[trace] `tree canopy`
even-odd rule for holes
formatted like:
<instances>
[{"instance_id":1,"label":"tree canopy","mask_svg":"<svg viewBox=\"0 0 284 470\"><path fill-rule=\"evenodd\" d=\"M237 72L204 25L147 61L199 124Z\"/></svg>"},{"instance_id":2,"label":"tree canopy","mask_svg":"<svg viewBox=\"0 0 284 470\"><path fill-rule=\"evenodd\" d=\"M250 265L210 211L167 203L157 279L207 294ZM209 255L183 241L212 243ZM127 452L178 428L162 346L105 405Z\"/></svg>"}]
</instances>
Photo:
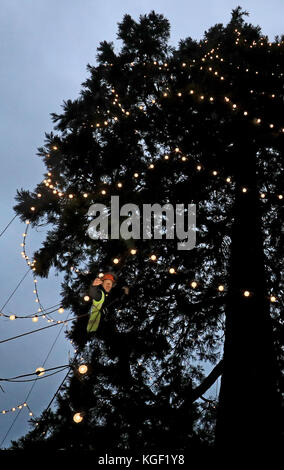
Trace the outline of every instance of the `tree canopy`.
<instances>
[{"instance_id":1,"label":"tree canopy","mask_svg":"<svg viewBox=\"0 0 284 470\"><path fill-rule=\"evenodd\" d=\"M22 189L17 192L15 211L24 220L29 219L32 226L46 224L49 228L45 241L34 255L34 267L38 276L47 277L51 267L64 274L62 286L62 304L77 316L68 335L78 349L72 364L74 368L57 397L57 410L44 410L32 432L14 444L14 448L31 448L35 445L53 449L99 449L116 448L129 450L200 449L213 445L217 405L214 397L203 396L219 375L223 374L218 413L219 442L224 446L232 425L237 430L229 438L237 445L237 435L248 420L258 443L260 436L247 414L246 400L257 393L263 402L264 426L273 425L278 436L276 413L280 386L281 340L283 329L280 314L283 286L281 249L282 181L284 127L281 104L283 100L283 75L280 66L283 56L283 43L277 39L271 43L259 28L245 22L246 13L239 7L233 11L229 25L217 24L208 30L200 41L187 37L175 48L168 46L170 27L168 20L154 12L140 17L138 22L126 14L118 27L118 39L123 42L117 54L112 43L100 42L95 66L88 65L88 75L78 99L64 102L62 114L51 114L55 127L37 153L47 166L44 178L32 192ZM90 238L88 228L92 218L87 214L91 204L100 203L111 209L111 196L119 196L120 206L131 203L141 208L143 204L184 204L186 222L188 204L196 204L196 246L190 250L177 250L177 239L153 238L126 239L120 236L103 240ZM118 275L115 298L122 284L131 287L128 301L112 303L94 338L88 338L86 328L91 301L84 301L93 278L110 269ZM92 370L86 377L79 377L76 368L83 360ZM263 345L266 365L256 364ZM72 418L78 410L85 417L79 425ZM212 375L205 379L209 363L213 369ZM266 399L259 388L266 381ZM109 218L109 231L117 229ZM126 214L120 216L120 224L127 220ZM223 418L234 416L231 424ZM252 413L256 420L259 408Z\"/></svg>"}]
</instances>

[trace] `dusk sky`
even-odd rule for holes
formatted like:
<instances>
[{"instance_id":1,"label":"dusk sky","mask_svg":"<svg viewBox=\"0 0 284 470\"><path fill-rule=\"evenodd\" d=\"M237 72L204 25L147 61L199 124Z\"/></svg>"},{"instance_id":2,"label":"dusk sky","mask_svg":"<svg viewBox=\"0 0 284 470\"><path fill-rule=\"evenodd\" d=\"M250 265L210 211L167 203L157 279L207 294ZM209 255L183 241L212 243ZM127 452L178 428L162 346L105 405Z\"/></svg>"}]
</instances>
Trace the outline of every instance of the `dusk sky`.
<instances>
[{"instance_id":1,"label":"dusk sky","mask_svg":"<svg viewBox=\"0 0 284 470\"><path fill-rule=\"evenodd\" d=\"M14 216L13 209L17 188L32 189L42 180L45 169L37 154L37 148L43 145L45 133L52 130L51 112L60 112L64 100L77 98L83 81L87 78L86 64L96 65L96 50L102 40L113 41L118 51L121 43L116 40L117 26L125 14L129 14L137 21L140 14L146 14L153 10L165 16L171 23L171 44L176 47L180 39L186 38L201 39L205 30L217 23L227 23L230 19L231 10L239 5L251 14L245 21L261 26L263 34L267 35L271 41L283 32L284 0L233 0L201 0L197 1L185 0L103 0L2 0L0 18L1 40L0 70L1 116L0 120L1 136L1 164L0 233ZM0 379L33 372L46 361L45 368L54 367L68 363L74 349L65 337L61 325L0 345L1 368ZM35 416L39 416L48 404L67 371L38 381L30 394L33 382L21 383L0 382L0 428L0 440L2 448L9 447L10 441L26 434L30 429L28 411L23 409L10 430L18 411L2 415L2 410L9 410L25 401L29 393L28 404ZM28 269L21 255L21 243L26 225L15 219L0 239L1 261L1 271L0 310ZM35 301L33 276L30 272L2 311L6 314L25 315L37 312L38 305ZM28 319L18 319L13 321L0 316L0 341L48 325L47 321L41 318L37 324ZM48 279L38 279L38 290L41 303L46 309L60 301L60 279L52 270ZM39 248L48 228L42 227L39 231L31 230L27 238L27 253L30 257ZM53 319L65 319L68 311L62 315L55 313Z\"/></svg>"}]
</instances>

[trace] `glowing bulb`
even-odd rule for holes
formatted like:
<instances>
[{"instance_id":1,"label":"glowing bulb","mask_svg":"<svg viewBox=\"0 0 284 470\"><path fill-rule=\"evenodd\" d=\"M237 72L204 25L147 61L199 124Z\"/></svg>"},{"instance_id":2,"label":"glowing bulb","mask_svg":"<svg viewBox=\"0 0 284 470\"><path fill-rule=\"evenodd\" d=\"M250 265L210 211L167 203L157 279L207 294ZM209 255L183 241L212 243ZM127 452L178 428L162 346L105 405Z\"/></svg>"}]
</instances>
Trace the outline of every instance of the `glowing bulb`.
<instances>
[{"instance_id":1,"label":"glowing bulb","mask_svg":"<svg viewBox=\"0 0 284 470\"><path fill-rule=\"evenodd\" d=\"M261 193L260 197L263 199L266 197L265 193Z\"/></svg>"},{"instance_id":2,"label":"glowing bulb","mask_svg":"<svg viewBox=\"0 0 284 470\"><path fill-rule=\"evenodd\" d=\"M104 191L103 189L101 192L102 195L105 195L106 193L105 189Z\"/></svg>"},{"instance_id":3,"label":"glowing bulb","mask_svg":"<svg viewBox=\"0 0 284 470\"><path fill-rule=\"evenodd\" d=\"M245 187L243 187L242 190L243 193L246 193L247 192L247 188Z\"/></svg>"},{"instance_id":4,"label":"glowing bulb","mask_svg":"<svg viewBox=\"0 0 284 470\"><path fill-rule=\"evenodd\" d=\"M122 187L122 183L119 182L117 185L120 189Z\"/></svg>"},{"instance_id":5,"label":"glowing bulb","mask_svg":"<svg viewBox=\"0 0 284 470\"><path fill-rule=\"evenodd\" d=\"M36 370L36 374L39 376L40 376L44 375L45 371L46 370L42 367L38 367Z\"/></svg>"},{"instance_id":6,"label":"glowing bulb","mask_svg":"<svg viewBox=\"0 0 284 470\"><path fill-rule=\"evenodd\" d=\"M114 264L118 264L119 263L119 259L118 258L114 258L113 261Z\"/></svg>"},{"instance_id":7,"label":"glowing bulb","mask_svg":"<svg viewBox=\"0 0 284 470\"><path fill-rule=\"evenodd\" d=\"M275 301L276 303L276 299L277 300L275 296L272 295L270 298L270 301L274 303Z\"/></svg>"},{"instance_id":8,"label":"glowing bulb","mask_svg":"<svg viewBox=\"0 0 284 470\"><path fill-rule=\"evenodd\" d=\"M152 254L154 255L151 255L150 259L151 257L151 260L155 261L157 259L156 255Z\"/></svg>"},{"instance_id":9,"label":"glowing bulb","mask_svg":"<svg viewBox=\"0 0 284 470\"><path fill-rule=\"evenodd\" d=\"M75 196L73 194L69 194L68 198L69 197L71 199Z\"/></svg>"},{"instance_id":10,"label":"glowing bulb","mask_svg":"<svg viewBox=\"0 0 284 470\"><path fill-rule=\"evenodd\" d=\"M227 177L226 180L226 182L230 183L231 182L231 178L229 177Z\"/></svg>"},{"instance_id":11,"label":"glowing bulb","mask_svg":"<svg viewBox=\"0 0 284 470\"><path fill-rule=\"evenodd\" d=\"M175 273L175 269L174 268L170 268L169 271L172 275L173 274Z\"/></svg>"},{"instance_id":12,"label":"glowing bulb","mask_svg":"<svg viewBox=\"0 0 284 470\"><path fill-rule=\"evenodd\" d=\"M218 173L215 169L212 173L215 177Z\"/></svg>"},{"instance_id":13,"label":"glowing bulb","mask_svg":"<svg viewBox=\"0 0 284 470\"><path fill-rule=\"evenodd\" d=\"M137 250L135 249L131 249L131 253L132 255L136 254Z\"/></svg>"},{"instance_id":14,"label":"glowing bulb","mask_svg":"<svg viewBox=\"0 0 284 470\"><path fill-rule=\"evenodd\" d=\"M88 196L87 192L86 194L85 192L83 195L84 198L87 198Z\"/></svg>"},{"instance_id":15,"label":"glowing bulb","mask_svg":"<svg viewBox=\"0 0 284 470\"><path fill-rule=\"evenodd\" d=\"M90 297L86 295L85 297L84 295L84 301L88 302L90 299Z\"/></svg>"},{"instance_id":16,"label":"glowing bulb","mask_svg":"<svg viewBox=\"0 0 284 470\"><path fill-rule=\"evenodd\" d=\"M58 310L58 311L60 314L64 312L64 308L60 307Z\"/></svg>"},{"instance_id":17,"label":"glowing bulb","mask_svg":"<svg viewBox=\"0 0 284 470\"><path fill-rule=\"evenodd\" d=\"M155 168L154 167L154 164L150 164L149 167L151 169Z\"/></svg>"},{"instance_id":18,"label":"glowing bulb","mask_svg":"<svg viewBox=\"0 0 284 470\"><path fill-rule=\"evenodd\" d=\"M249 297L251 295L250 291L246 290L245 290L243 294L245 297Z\"/></svg>"},{"instance_id":19,"label":"glowing bulb","mask_svg":"<svg viewBox=\"0 0 284 470\"><path fill-rule=\"evenodd\" d=\"M224 285L219 285L218 288L219 291L222 292L224 291Z\"/></svg>"},{"instance_id":20,"label":"glowing bulb","mask_svg":"<svg viewBox=\"0 0 284 470\"><path fill-rule=\"evenodd\" d=\"M198 165L197 168L198 171L201 171L202 168L201 165Z\"/></svg>"},{"instance_id":21,"label":"glowing bulb","mask_svg":"<svg viewBox=\"0 0 284 470\"><path fill-rule=\"evenodd\" d=\"M32 319L33 322L38 322L38 317L36 316L35 315Z\"/></svg>"},{"instance_id":22,"label":"glowing bulb","mask_svg":"<svg viewBox=\"0 0 284 470\"><path fill-rule=\"evenodd\" d=\"M79 369L78 370L81 375L82 373L82 375L87 373L88 369L87 365L80 365Z\"/></svg>"},{"instance_id":23,"label":"glowing bulb","mask_svg":"<svg viewBox=\"0 0 284 470\"><path fill-rule=\"evenodd\" d=\"M279 197L278 198L281 200L283 199L283 195L281 194L277 196Z\"/></svg>"},{"instance_id":24,"label":"glowing bulb","mask_svg":"<svg viewBox=\"0 0 284 470\"><path fill-rule=\"evenodd\" d=\"M198 287L197 286L197 282L196 281L192 281L191 283L191 287L194 288Z\"/></svg>"},{"instance_id":25,"label":"glowing bulb","mask_svg":"<svg viewBox=\"0 0 284 470\"><path fill-rule=\"evenodd\" d=\"M9 319L11 320L15 320L16 318L16 316L14 315L10 315Z\"/></svg>"},{"instance_id":26,"label":"glowing bulb","mask_svg":"<svg viewBox=\"0 0 284 470\"><path fill-rule=\"evenodd\" d=\"M164 158L166 160L170 159L169 158L169 155L165 155Z\"/></svg>"},{"instance_id":27,"label":"glowing bulb","mask_svg":"<svg viewBox=\"0 0 284 470\"><path fill-rule=\"evenodd\" d=\"M76 413L75 415L74 413L73 420L75 423L79 423L82 422L83 418L81 414L80 413Z\"/></svg>"},{"instance_id":28,"label":"glowing bulb","mask_svg":"<svg viewBox=\"0 0 284 470\"><path fill-rule=\"evenodd\" d=\"M134 177L136 178L140 175L138 173L134 173Z\"/></svg>"},{"instance_id":29,"label":"glowing bulb","mask_svg":"<svg viewBox=\"0 0 284 470\"><path fill-rule=\"evenodd\" d=\"M33 206L29 209L31 209L31 211L35 211L35 207Z\"/></svg>"}]
</instances>

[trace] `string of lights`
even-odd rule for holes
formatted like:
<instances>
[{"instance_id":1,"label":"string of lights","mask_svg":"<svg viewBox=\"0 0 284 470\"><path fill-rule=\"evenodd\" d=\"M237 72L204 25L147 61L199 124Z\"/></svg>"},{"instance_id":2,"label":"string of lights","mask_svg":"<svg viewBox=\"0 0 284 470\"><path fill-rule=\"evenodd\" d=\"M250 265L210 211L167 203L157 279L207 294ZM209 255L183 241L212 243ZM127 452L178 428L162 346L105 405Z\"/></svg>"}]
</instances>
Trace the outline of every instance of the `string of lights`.
<instances>
[{"instance_id":1,"label":"string of lights","mask_svg":"<svg viewBox=\"0 0 284 470\"><path fill-rule=\"evenodd\" d=\"M46 372L61 369L59 370L67 368L65 367L70 367L70 365L65 364L65 365L53 367L51 368L45 369L42 367L38 367L35 372L24 374L12 377L6 378L0 378L0 382L16 382L20 381L17 379L19 379L36 375L38 377L46 377L50 376L47 374L46 376Z\"/></svg>"},{"instance_id":2,"label":"string of lights","mask_svg":"<svg viewBox=\"0 0 284 470\"><path fill-rule=\"evenodd\" d=\"M35 380L34 378L32 381L33 382L28 394L27 395L25 400L24 403L27 403L30 396L38 380L42 374L44 374L45 370L44 368L47 361L55 345L64 326L63 324L55 339L43 363L43 366L36 369L37 376ZM22 410L22 404L17 407L18 408L18 412L6 433L3 438L0 445L1 449L5 441L15 424ZM71 370L68 364L68 371L67 376ZM33 414L30 410L29 415L29 416L33 416ZM13 411L17 409L15 407L10 410ZM61 369L59 372L63 371L65 369ZM52 325L50 326L54 326L56 325ZM28 406L27 404L24 406ZM49 376L51 375L50 373Z\"/></svg>"},{"instance_id":3,"label":"string of lights","mask_svg":"<svg viewBox=\"0 0 284 470\"><path fill-rule=\"evenodd\" d=\"M162 159L166 161L170 160L171 157L178 154L180 161L185 162L189 160L190 156L184 154L179 147L175 147L172 151L168 152L164 155ZM269 196L273 201L279 200L279 201L283 200L283 196L280 192L272 194L273 193L267 194L260 190L259 197L263 200L267 200ZM233 183L233 178L230 176L221 175L220 171L216 170L209 170L209 176L218 177L216 176L223 178L226 183ZM64 197L68 199L81 198L81 195L72 193L72 194L65 193L62 191L60 191L61 197ZM145 164L145 171L149 170L153 171L155 167L154 162L149 164ZM84 193L82 198L95 198L96 193ZM196 171L206 171L205 167L199 163L196 166ZM250 188L241 187L240 190L244 193L248 193ZM143 175L136 172L132 175L135 179L140 178L138 177ZM116 182L113 186L120 188L123 186L121 182ZM100 190L100 195L107 195L107 189ZM31 209L33 212L36 211L36 206L32 206ZM80 272L73 267L69 268L78 272ZM58 191L57 189L52 191ZM51 186L54 187L54 185Z\"/></svg>"}]
</instances>

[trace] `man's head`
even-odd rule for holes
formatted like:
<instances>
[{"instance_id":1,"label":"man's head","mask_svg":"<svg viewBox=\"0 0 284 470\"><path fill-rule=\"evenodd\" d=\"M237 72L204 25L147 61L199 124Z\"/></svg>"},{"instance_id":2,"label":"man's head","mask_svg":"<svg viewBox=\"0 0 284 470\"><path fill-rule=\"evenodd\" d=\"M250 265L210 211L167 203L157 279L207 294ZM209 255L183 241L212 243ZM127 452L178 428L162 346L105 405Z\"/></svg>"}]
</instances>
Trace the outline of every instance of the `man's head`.
<instances>
[{"instance_id":1,"label":"man's head","mask_svg":"<svg viewBox=\"0 0 284 470\"><path fill-rule=\"evenodd\" d=\"M105 291L108 292L110 291L115 283L115 279L113 275L110 273L105 273L102 279L102 284Z\"/></svg>"}]
</instances>

